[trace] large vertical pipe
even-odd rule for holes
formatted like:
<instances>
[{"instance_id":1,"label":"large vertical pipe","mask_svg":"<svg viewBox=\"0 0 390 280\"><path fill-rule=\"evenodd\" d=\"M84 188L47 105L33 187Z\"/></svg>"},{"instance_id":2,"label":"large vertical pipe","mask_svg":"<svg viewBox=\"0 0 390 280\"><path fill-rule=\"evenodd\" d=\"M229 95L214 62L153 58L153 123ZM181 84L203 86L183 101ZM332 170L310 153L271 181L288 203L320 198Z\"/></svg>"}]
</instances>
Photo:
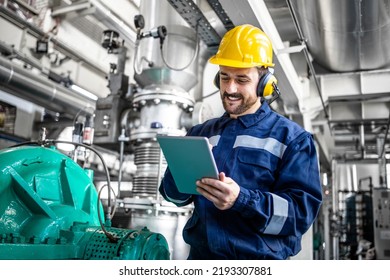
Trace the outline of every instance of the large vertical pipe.
<instances>
[{"instance_id":1,"label":"large vertical pipe","mask_svg":"<svg viewBox=\"0 0 390 280\"><path fill-rule=\"evenodd\" d=\"M366 155L365 140L365 133L364 124L361 124L359 128L360 136L360 146L361 158L364 159L365 159Z\"/></svg>"},{"instance_id":2,"label":"large vertical pipe","mask_svg":"<svg viewBox=\"0 0 390 280\"><path fill-rule=\"evenodd\" d=\"M332 207L331 224L333 224L332 229L331 227L332 243L332 251L333 255L332 256L334 260L338 260L339 258L339 233L337 232L338 212L339 207L338 206L338 191L339 189L337 183L337 161L333 159L332 162L332 175L333 173L332 182Z\"/></svg>"},{"instance_id":3,"label":"large vertical pipe","mask_svg":"<svg viewBox=\"0 0 390 280\"><path fill-rule=\"evenodd\" d=\"M376 139L377 142L378 156L379 178L379 181L380 187L387 188L387 178L386 159L386 154L383 150L385 146L384 145L385 141L385 137L383 134L379 134Z\"/></svg>"}]
</instances>

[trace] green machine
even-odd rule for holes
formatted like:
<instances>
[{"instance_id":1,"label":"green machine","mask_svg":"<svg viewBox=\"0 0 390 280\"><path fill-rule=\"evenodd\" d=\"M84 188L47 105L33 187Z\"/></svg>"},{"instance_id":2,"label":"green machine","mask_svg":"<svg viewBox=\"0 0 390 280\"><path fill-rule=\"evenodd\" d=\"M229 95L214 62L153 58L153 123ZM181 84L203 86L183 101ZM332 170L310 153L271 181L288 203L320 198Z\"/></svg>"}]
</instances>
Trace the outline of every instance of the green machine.
<instances>
[{"instance_id":1,"label":"green machine","mask_svg":"<svg viewBox=\"0 0 390 280\"><path fill-rule=\"evenodd\" d=\"M169 248L166 240L161 234L151 232L145 227L137 229L112 228L109 218L102 222L103 206L99 200L99 196L89 172L83 169L70 158L54 148L50 148L39 146L21 146L0 150L0 259L15 260L19 259L30 260L47 259L58 260L71 259L132 260L162 260L170 258Z\"/></svg>"}]
</instances>

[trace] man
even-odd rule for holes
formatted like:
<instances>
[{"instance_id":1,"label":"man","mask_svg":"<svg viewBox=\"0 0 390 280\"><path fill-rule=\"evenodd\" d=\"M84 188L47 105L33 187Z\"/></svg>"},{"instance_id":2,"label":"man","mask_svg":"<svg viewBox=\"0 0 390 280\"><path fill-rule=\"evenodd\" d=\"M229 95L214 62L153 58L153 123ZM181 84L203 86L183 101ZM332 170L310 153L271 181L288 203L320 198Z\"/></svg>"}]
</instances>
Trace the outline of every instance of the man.
<instances>
[{"instance_id":1,"label":"man","mask_svg":"<svg viewBox=\"0 0 390 280\"><path fill-rule=\"evenodd\" d=\"M220 172L219 179L203 178L196 183L199 195L191 195L179 193L168 167L160 187L160 192L165 199L181 207L194 202L194 211L183 230L183 238L190 246L189 259L286 259L298 253L301 249L301 237L313 223L318 213L322 200L322 194L315 146L311 135L295 123L271 110L266 100L274 94L276 80L269 70L272 65L272 46L267 36L259 29L250 25L240 25L225 33L217 52L208 62L221 66L214 83L219 87L225 112L223 116L192 127L187 134L193 136L204 136L209 138L217 165Z\"/></svg>"}]
</instances>

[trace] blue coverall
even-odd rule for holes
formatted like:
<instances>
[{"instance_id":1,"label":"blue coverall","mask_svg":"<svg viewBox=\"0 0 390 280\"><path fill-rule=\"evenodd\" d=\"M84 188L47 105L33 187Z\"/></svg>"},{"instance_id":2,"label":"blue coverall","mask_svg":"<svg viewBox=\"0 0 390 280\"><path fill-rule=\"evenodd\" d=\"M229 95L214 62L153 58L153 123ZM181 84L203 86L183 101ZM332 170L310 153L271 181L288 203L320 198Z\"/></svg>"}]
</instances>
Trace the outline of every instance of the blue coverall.
<instances>
[{"instance_id":1,"label":"blue coverall","mask_svg":"<svg viewBox=\"0 0 390 280\"><path fill-rule=\"evenodd\" d=\"M301 249L301 237L309 228L317 217L322 201L322 194L316 150L312 135L295 123L274 112L265 101L256 113L244 115L233 120L226 112L222 117L209 120L190 129L187 134L193 136L206 136L213 146L212 150L219 171L232 178L240 187L240 193L232 208L221 211L203 196L179 193L168 167L160 186L159 191L166 200L182 207L194 202L194 211L183 230L183 238L190 246L189 259L285 259L298 253Z\"/></svg>"}]
</instances>

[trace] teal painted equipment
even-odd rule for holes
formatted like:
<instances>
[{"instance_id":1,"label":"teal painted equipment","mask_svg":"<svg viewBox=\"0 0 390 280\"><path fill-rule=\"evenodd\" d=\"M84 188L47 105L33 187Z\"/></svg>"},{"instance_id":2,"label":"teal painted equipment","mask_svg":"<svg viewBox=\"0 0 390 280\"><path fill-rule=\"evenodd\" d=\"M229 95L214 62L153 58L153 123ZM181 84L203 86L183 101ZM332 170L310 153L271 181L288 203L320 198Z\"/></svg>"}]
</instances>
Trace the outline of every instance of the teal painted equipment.
<instances>
[{"instance_id":1,"label":"teal painted equipment","mask_svg":"<svg viewBox=\"0 0 390 280\"><path fill-rule=\"evenodd\" d=\"M98 194L88 171L83 169L71 159L53 148L48 148L37 146L21 146L0 151L0 259L129 259L133 260L142 259L169 259L169 250L166 239L160 234L151 232L145 227L141 229L125 229L113 228L108 225L101 223L100 215L104 209L98 199Z\"/></svg>"}]
</instances>

